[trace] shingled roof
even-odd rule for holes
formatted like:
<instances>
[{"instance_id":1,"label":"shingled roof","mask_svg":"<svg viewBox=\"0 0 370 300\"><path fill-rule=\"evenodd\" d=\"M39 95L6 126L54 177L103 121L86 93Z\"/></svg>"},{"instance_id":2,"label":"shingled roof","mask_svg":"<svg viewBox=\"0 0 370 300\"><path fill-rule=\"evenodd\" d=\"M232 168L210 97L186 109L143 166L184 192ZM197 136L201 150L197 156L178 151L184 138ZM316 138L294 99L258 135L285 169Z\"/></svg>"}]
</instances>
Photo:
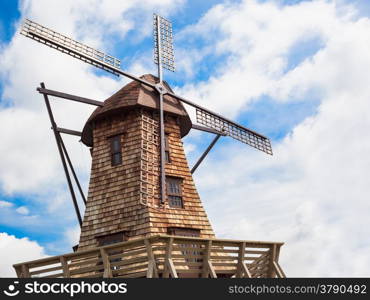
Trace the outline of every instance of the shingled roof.
<instances>
[{"instance_id":1,"label":"shingled roof","mask_svg":"<svg viewBox=\"0 0 370 300\"><path fill-rule=\"evenodd\" d=\"M157 91L136 81L132 81L104 101L104 105L102 107L98 107L92 114L85 125L82 134L82 142L88 146L93 146L92 124L101 118L137 107L143 107L155 110L159 110L159 99ZM190 119L184 107L180 101L166 94L163 99L163 108L165 113L178 116L180 121L181 137L185 136L190 131L192 124ZM139 77L153 83L158 83L158 78L150 74L147 74ZM169 85L164 81L163 83L167 90L173 92Z\"/></svg>"}]
</instances>

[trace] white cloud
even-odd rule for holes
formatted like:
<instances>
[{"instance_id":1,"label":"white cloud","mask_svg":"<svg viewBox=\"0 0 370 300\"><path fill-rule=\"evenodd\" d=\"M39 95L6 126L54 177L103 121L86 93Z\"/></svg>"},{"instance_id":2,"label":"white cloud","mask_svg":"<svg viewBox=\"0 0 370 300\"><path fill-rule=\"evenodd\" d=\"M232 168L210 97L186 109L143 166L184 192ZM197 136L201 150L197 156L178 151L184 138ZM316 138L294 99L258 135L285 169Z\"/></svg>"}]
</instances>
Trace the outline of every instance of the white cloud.
<instances>
[{"instance_id":1,"label":"white cloud","mask_svg":"<svg viewBox=\"0 0 370 300\"><path fill-rule=\"evenodd\" d=\"M370 192L369 177L370 158L365 154L370 152L370 120L367 113L370 109L370 89L365 75L370 67L369 38L370 23L368 18L356 19L354 8L329 1L312 1L286 7L278 6L271 2L262 4L255 1L245 1L240 4L221 5L208 12L195 28L202 27L201 34L209 36L215 30L222 33L222 39L211 41L218 52L231 52L226 66L220 67L217 74L204 82L190 85L178 91L194 99L198 98L206 105L231 116L241 115L250 102L263 95L269 95L274 101L310 101L311 96L320 99L317 113L298 124L282 141L274 144L274 157L267 157L236 143L218 148L197 172L196 179L213 224L219 235L241 239L276 240L286 241L281 253L282 264L289 276L368 276L370 243L366 240L370 226L368 215L370 207L367 197ZM322 40L322 48L312 57L305 60L291 71L285 71L291 47L305 36L316 36Z\"/></svg>"},{"instance_id":2,"label":"white cloud","mask_svg":"<svg viewBox=\"0 0 370 300\"><path fill-rule=\"evenodd\" d=\"M31 241L27 238L17 238L13 235L9 235L6 233L0 233L0 277L16 277L15 271L12 265L18 263L32 260L41 258L46 256L43 248L35 241Z\"/></svg>"},{"instance_id":3,"label":"white cloud","mask_svg":"<svg viewBox=\"0 0 370 300\"><path fill-rule=\"evenodd\" d=\"M10 207L14 204L13 203L6 201L4 201L0 200L0 207Z\"/></svg>"},{"instance_id":4,"label":"white cloud","mask_svg":"<svg viewBox=\"0 0 370 300\"><path fill-rule=\"evenodd\" d=\"M17 212L20 214L24 215L28 215L29 213L29 209L25 206L21 206L17 208L16 211Z\"/></svg>"},{"instance_id":5,"label":"white cloud","mask_svg":"<svg viewBox=\"0 0 370 300\"><path fill-rule=\"evenodd\" d=\"M65 232L65 234L66 240L68 244L69 247L71 248L79 243L79 239L81 230L79 226L74 226L76 227L70 228Z\"/></svg>"},{"instance_id":6,"label":"white cloud","mask_svg":"<svg viewBox=\"0 0 370 300\"><path fill-rule=\"evenodd\" d=\"M210 10L198 23L186 29L182 34L185 41L190 36L204 40L205 47L189 52L191 59L182 63L182 67L190 77L199 70L191 62L200 63L211 52L224 58L208 79L198 83L190 83L177 90L180 94L231 117L241 116L251 103L266 94L276 102L307 101L312 97L320 100L316 114L302 121L280 142L274 144L274 157L267 157L240 144L220 144L197 171L196 180L218 236L230 238L285 241L281 254L281 262L288 276L369 276L369 203L366 198L370 191L369 127L370 93L366 75L370 67L369 38L370 23L368 18L357 19L355 8L333 1L312 1L286 7L278 5L273 1L262 3L250 0L219 5ZM98 77L90 73L89 67L20 37L15 37L11 45L1 51L0 73L6 77L4 96L12 100L15 106L1 110L0 126L8 129L0 131L0 155L8 158L0 161L0 180L4 190L10 193L20 191L56 190L63 178L41 97L33 91L42 79L52 88L102 100L123 83L107 77ZM92 12L80 20L82 6L75 1L52 5L48 2L24 1L24 9L31 18L97 46L106 45L100 37L101 31L88 32L88 28L98 28L96 13ZM70 128L80 128L91 110L62 102L53 103L57 109L57 119ZM322 43L320 51L302 62L293 70L287 70L292 48L304 38L318 38ZM117 11L110 10L103 21L111 34L116 29L110 25L116 23L125 9L121 6ZM128 16L120 29L123 36L138 20ZM78 230L72 229L65 234L71 243L76 240ZM69 143L72 154L82 153L78 145ZM135 63L130 68L136 71L145 69L144 65ZM104 11L114 3L108 2L100 7ZM54 18L53 9L57 10L60 18ZM50 69L41 68L47 60ZM81 171L83 167L80 159L76 161Z\"/></svg>"},{"instance_id":7,"label":"white cloud","mask_svg":"<svg viewBox=\"0 0 370 300\"><path fill-rule=\"evenodd\" d=\"M42 96L34 90L43 80L48 88L99 100L103 100L121 87L128 80L122 77L117 80L108 75L96 75L91 72L91 66L77 61L56 51L25 38L17 33L9 44L0 49L0 77L3 82L3 100L0 107L0 126L7 129L0 131L0 155L7 158L0 160L0 189L9 194L22 192L49 194L63 187L65 180ZM21 2L20 7L22 18L27 17L60 32L103 50L112 50L109 45L114 45L134 27L139 28L138 33L142 38L151 34L152 14L154 10L165 15L171 14L182 6L183 0L169 1L148 0L142 1L99 1L95 0L83 1L68 1L58 2L25 0ZM80 130L94 108L83 104L71 103L59 99L51 101L58 126ZM89 173L90 154L86 147L81 147L76 137L64 137L72 159L85 184ZM137 61L125 68L134 72L145 72L147 68ZM106 42L103 37L112 38L119 33L120 37Z\"/></svg>"}]
</instances>

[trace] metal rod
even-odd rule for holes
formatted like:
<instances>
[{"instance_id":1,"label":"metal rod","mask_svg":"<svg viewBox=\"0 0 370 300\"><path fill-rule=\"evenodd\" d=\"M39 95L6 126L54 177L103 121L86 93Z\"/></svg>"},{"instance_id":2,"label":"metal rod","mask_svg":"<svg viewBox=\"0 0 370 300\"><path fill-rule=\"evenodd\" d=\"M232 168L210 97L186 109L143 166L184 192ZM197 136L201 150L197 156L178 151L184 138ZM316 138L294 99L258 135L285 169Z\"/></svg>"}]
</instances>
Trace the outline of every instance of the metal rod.
<instances>
[{"instance_id":1,"label":"metal rod","mask_svg":"<svg viewBox=\"0 0 370 300\"><path fill-rule=\"evenodd\" d=\"M81 186L77 176L74 169L73 165L71 161L68 153L63 140L59 132L58 133L62 147L62 148L67 159L68 164L73 176L80 193L82 199L85 205L86 205L86 198L84 194Z\"/></svg>"},{"instance_id":2,"label":"metal rod","mask_svg":"<svg viewBox=\"0 0 370 300\"><path fill-rule=\"evenodd\" d=\"M192 129L195 129L201 131L210 133L217 134L224 136L226 136L226 134L220 131L210 128L207 127L194 124L192 124Z\"/></svg>"},{"instance_id":3,"label":"metal rod","mask_svg":"<svg viewBox=\"0 0 370 300\"><path fill-rule=\"evenodd\" d=\"M161 196L160 203L163 204L165 203L166 194L165 189L165 140L164 123L163 100L163 96L162 92L159 92L159 108L160 130L160 186ZM160 22L160 18L157 14L156 18L157 20L157 42L158 64L158 72L159 84L162 85L162 78L163 74L162 73L161 50L161 39Z\"/></svg>"},{"instance_id":4,"label":"metal rod","mask_svg":"<svg viewBox=\"0 0 370 300\"><path fill-rule=\"evenodd\" d=\"M72 135L77 136L82 136L82 132L68 129L65 128L57 127L57 131L60 133Z\"/></svg>"},{"instance_id":5,"label":"metal rod","mask_svg":"<svg viewBox=\"0 0 370 300\"><path fill-rule=\"evenodd\" d=\"M222 135L218 134L217 135L210 144L202 155L198 160L191 170L191 174L193 174L198 167L210 151L216 143L221 136Z\"/></svg>"},{"instance_id":6,"label":"metal rod","mask_svg":"<svg viewBox=\"0 0 370 300\"><path fill-rule=\"evenodd\" d=\"M83 103L93 105L102 107L104 104L104 102L90 99L73 95L56 91L48 89L39 88L35 89L40 93L65 99Z\"/></svg>"},{"instance_id":7,"label":"metal rod","mask_svg":"<svg viewBox=\"0 0 370 300\"><path fill-rule=\"evenodd\" d=\"M63 167L66 177L68 185L71 195L73 201L74 207L78 220L80 227L82 226L82 220L77 201L74 192L73 187L66 163L65 159L61 145L59 135L57 131L57 126L54 119L48 97L46 94L43 94L49 117L51 123L58 149L62 163ZM45 87L44 83L40 83L41 88L45 88Z\"/></svg>"}]
</instances>

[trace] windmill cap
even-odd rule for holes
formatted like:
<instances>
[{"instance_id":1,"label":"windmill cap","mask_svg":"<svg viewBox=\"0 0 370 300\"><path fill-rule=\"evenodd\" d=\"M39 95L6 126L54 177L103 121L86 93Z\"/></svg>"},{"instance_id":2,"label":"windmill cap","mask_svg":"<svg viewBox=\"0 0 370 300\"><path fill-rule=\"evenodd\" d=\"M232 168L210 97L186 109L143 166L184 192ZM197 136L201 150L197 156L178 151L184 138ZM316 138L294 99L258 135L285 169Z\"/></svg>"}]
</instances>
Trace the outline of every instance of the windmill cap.
<instances>
[{"instance_id":1,"label":"windmill cap","mask_svg":"<svg viewBox=\"0 0 370 300\"><path fill-rule=\"evenodd\" d=\"M154 89L143 84L137 81L132 81L105 100L103 106L97 108L88 119L83 129L81 139L84 144L90 147L93 147L93 123L109 116L133 109L137 107L147 108L153 110L159 110L159 101L158 92ZM190 118L182 103L177 99L168 95L164 95L163 100L163 111L168 114L179 117L179 122L181 137L183 137L188 134L192 126ZM154 83L159 82L158 78L150 74L145 74L139 78L141 78L149 82ZM168 91L173 92L169 85L164 80L163 85Z\"/></svg>"}]
</instances>

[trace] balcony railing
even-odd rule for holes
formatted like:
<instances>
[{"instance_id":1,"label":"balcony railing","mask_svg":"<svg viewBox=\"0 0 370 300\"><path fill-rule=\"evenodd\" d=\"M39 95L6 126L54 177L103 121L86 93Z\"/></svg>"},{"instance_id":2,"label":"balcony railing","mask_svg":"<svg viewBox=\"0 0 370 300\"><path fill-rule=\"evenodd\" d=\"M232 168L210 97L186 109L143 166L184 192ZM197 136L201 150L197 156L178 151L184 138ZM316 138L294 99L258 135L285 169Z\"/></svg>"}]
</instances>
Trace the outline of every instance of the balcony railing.
<instances>
[{"instance_id":1,"label":"balcony railing","mask_svg":"<svg viewBox=\"0 0 370 300\"><path fill-rule=\"evenodd\" d=\"M189 237L160 235L137 239L84 251L72 253L16 264L14 266L18 277L35 278L109 278L114 277L129 278L148 277L146 278L159 277L167 278L190 277L216 278L221 277L246 277L250 278L273 277L284 278L285 275L278 262L280 247L284 244L276 242L244 241L217 239L208 239Z\"/></svg>"}]
</instances>

